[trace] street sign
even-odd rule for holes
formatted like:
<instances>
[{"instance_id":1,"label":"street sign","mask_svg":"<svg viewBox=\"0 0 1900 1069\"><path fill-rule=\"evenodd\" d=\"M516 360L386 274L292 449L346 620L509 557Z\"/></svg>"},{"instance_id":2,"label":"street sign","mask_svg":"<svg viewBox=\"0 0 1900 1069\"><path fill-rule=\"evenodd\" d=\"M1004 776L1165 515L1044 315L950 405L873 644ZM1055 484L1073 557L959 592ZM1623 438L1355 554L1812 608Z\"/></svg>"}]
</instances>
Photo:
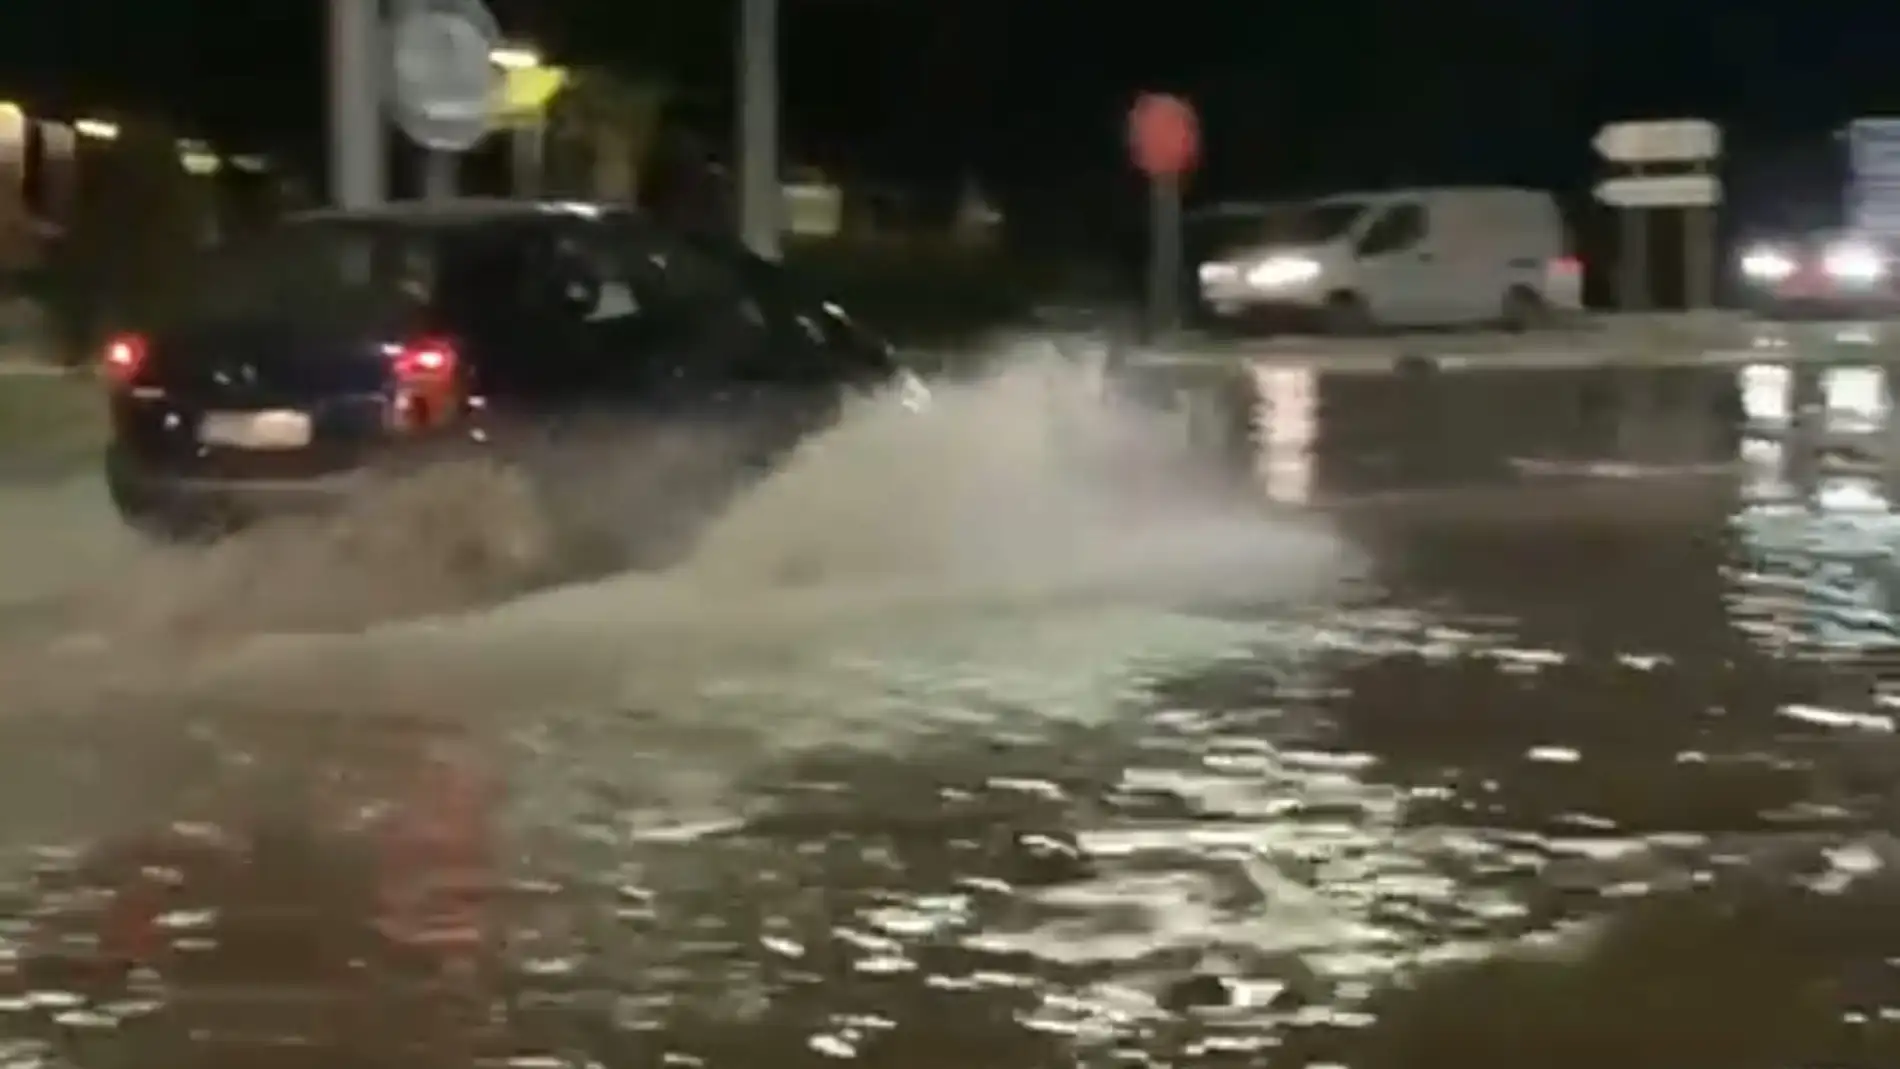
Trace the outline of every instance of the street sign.
<instances>
[{"instance_id":1,"label":"street sign","mask_svg":"<svg viewBox=\"0 0 1900 1069\"><path fill-rule=\"evenodd\" d=\"M392 111L399 126L415 143L437 152L459 153L470 149L489 133L494 121L495 101L500 88L500 73L489 57L502 41L494 19L479 0L409 0L399 6L393 33Z\"/></svg>"},{"instance_id":2,"label":"street sign","mask_svg":"<svg viewBox=\"0 0 1900 1069\"><path fill-rule=\"evenodd\" d=\"M1200 146L1200 134L1198 118L1192 106L1182 98L1162 93L1144 93L1137 100L1128 117L1128 136L1131 155L1136 167L1151 178L1177 178L1194 168L1198 161Z\"/></svg>"},{"instance_id":3,"label":"street sign","mask_svg":"<svg viewBox=\"0 0 1900 1069\"><path fill-rule=\"evenodd\" d=\"M1596 187L1596 198L1604 204L1621 208L1667 208L1708 207L1721 203L1720 181L1712 174L1685 174L1617 177L1605 180Z\"/></svg>"},{"instance_id":4,"label":"street sign","mask_svg":"<svg viewBox=\"0 0 1900 1069\"><path fill-rule=\"evenodd\" d=\"M1173 331L1179 326L1179 284L1182 256L1182 178L1198 164L1200 149L1199 120L1192 106L1180 97L1163 93L1142 93L1131 108L1127 122L1128 145L1133 164L1148 177L1150 189L1150 233L1148 287L1148 326L1151 336Z\"/></svg>"},{"instance_id":5,"label":"street sign","mask_svg":"<svg viewBox=\"0 0 1900 1069\"><path fill-rule=\"evenodd\" d=\"M1707 161L1721 155L1721 130L1714 124L1700 118L1615 123L1603 126L1592 143L1599 155L1612 162L1631 164Z\"/></svg>"},{"instance_id":6,"label":"street sign","mask_svg":"<svg viewBox=\"0 0 1900 1069\"><path fill-rule=\"evenodd\" d=\"M517 125L538 122L543 118L551 102L569 82L568 71L558 66L538 65L505 69L495 111L499 121Z\"/></svg>"},{"instance_id":7,"label":"street sign","mask_svg":"<svg viewBox=\"0 0 1900 1069\"><path fill-rule=\"evenodd\" d=\"M1847 201L1850 227L1856 234L1889 239L1900 237L1900 118L1863 118L1851 122L1847 129L1850 174Z\"/></svg>"}]
</instances>

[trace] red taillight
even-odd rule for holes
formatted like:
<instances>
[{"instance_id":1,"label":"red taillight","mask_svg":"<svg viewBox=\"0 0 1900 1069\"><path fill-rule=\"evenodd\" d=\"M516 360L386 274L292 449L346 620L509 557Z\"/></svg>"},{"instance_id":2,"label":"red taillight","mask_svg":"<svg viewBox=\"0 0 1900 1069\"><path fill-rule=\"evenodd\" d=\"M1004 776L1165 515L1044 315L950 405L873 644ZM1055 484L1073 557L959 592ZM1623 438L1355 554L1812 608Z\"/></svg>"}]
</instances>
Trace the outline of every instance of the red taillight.
<instances>
[{"instance_id":1,"label":"red taillight","mask_svg":"<svg viewBox=\"0 0 1900 1069\"><path fill-rule=\"evenodd\" d=\"M117 384L129 384L137 378L144 366L148 350L146 342L142 335L127 333L114 336L107 343L101 356L101 368L108 381Z\"/></svg>"},{"instance_id":2,"label":"red taillight","mask_svg":"<svg viewBox=\"0 0 1900 1069\"><path fill-rule=\"evenodd\" d=\"M444 339L424 339L402 346L394 355L393 370L400 386L454 379L458 361L455 347Z\"/></svg>"},{"instance_id":3,"label":"red taillight","mask_svg":"<svg viewBox=\"0 0 1900 1069\"><path fill-rule=\"evenodd\" d=\"M1581 259L1573 256L1565 256L1554 259L1551 263L1550 268L1553 274L1568 276L1582 275L1583 265Z\"/></svg>"},{"instance_id":4,"label":"red taillight","mask_svg":"<svg viewBox=\"0 0 1900 1069\"><path fill-rule=\"evenodd\" d=\"M393 425L403 430L418 430L440 426L454 417L460 404L460 360L455 346L449 340L430 338L413 341L391 350L391 367L395 388L391 418Z\"/></svg>"}]
</instances>

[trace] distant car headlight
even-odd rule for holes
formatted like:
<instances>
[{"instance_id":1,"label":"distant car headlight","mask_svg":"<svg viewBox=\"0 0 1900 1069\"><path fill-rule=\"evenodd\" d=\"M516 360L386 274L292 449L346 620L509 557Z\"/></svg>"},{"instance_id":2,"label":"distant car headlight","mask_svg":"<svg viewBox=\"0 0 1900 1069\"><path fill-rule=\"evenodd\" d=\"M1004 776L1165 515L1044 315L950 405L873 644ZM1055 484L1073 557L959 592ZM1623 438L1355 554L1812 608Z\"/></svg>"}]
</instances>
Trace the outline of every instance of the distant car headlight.
<instances>
[{"instance_id":1,"label":"distant car headlight","mask_svg":"<svg viewBox=\"0 0 1900 1069\"><path fill-rule=\"evenodd\" d=\"M1859 242L1844 242L1828 248L1823 257L1823 268L1830 277L1844 282L1869 283L1881 280L1887 274L1887 266L1880 250L1873 246Z\"/></svg>"},{"instance_id":2,"label":"distant car headlight","mask_svg":"<svg viewBox=\"0 0 1900 1069\"><path fill-rule=\"evenodd\" d=\"M1793 257L1777 249L1766 247L1759 247L1746 251L1741 260L1741 268L1744 276L1751 281L1772 283L1782 281L1794 274L1798 266Z\"/></svg>"},{"instance_id":3,"label":"distant car headlight","mask_svg":"<svg viewBox=\"0 0 1900 1069\"><path fill-rule=\"evenodd\" d=\"M1321 274L1321 266L1317 261L1304 257L1281 256L1264 259L1250 266L1245 273L1246 283L1257 288L1277 288L1303 284L1314 280Z\"/></svg>"}]
</instances>

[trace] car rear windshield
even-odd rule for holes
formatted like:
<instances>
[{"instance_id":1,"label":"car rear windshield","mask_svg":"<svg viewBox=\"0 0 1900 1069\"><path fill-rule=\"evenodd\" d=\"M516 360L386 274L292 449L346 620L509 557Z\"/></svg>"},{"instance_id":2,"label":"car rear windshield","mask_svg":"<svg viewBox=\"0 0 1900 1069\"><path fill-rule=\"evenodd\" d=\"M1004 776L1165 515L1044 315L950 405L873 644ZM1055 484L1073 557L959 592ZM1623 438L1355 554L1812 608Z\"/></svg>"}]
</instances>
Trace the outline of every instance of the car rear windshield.
<instances>
[{"instance_id":1,"label":"car rear windshield","mask_svg":"<svg viewBox=\"0 0 1900 1069\"><path fill-rule=\"evenodd\" d=\"M338 222L289 225L261 238L215 250L203 264L184 311L189 315L216 317L309 317L356 311L379 311L433 300L442 259L443 232L435 228Z\"/></svg>"}]
</instances>

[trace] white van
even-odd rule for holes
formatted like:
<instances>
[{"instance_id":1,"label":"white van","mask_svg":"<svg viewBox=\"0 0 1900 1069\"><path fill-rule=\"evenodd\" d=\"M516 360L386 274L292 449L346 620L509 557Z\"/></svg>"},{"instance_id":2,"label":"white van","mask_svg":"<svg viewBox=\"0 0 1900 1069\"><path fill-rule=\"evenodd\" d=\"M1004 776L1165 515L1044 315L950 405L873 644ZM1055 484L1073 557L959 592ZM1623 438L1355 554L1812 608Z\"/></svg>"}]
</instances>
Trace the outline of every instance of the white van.
<instances>
[{"instance_id":1,"label":"white van","mask_svg":"<svg viewBox=\"0 0 1900 1069\"><path fill-rule=\"evenodd\" d=\"M1460 187L1340 194L1309 201L1258 206L1258 210L1218 212L1200 217L1201 225L1217 220L1218 242L1198 242L1201 261L1196 266L1201 301L1218 319L1240 321L1289 312L1340 333L1389 328L1501 325L1522 330L1582 308L1581 267L1571 255L1559 208L1549 194L1528 189Z\"/></svg>"}]
</instances>

